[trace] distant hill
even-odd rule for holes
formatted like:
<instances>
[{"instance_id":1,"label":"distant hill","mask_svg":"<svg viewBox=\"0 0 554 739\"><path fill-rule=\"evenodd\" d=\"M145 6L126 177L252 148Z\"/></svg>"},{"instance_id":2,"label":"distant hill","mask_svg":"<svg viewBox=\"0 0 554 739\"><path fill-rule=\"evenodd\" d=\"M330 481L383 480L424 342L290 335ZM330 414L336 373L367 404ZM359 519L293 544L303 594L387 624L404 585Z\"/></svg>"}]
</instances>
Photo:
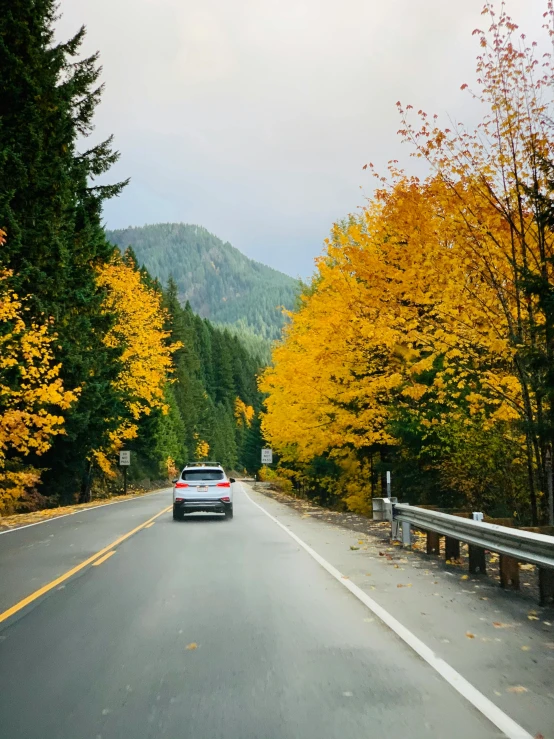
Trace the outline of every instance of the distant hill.
<instances>
[{"instance_id":1,"label":"distant hill","mask_svg":"<svg viewBox=\"0 0 554 739\"><path fill-rule=\"evenodd\" d=\"M165 285L171 276L176 283L182 303L189 301L194 311L216 323L232 326L236 333L250 333L266 341L278 338L284 322L281 307L293 309L300 282L280 272L248 258L230 244L225 243L202 227L188 224L156 224L107 232L108 239L123 251L131 245L140 263Z\"/></svg>"}]
</instances>

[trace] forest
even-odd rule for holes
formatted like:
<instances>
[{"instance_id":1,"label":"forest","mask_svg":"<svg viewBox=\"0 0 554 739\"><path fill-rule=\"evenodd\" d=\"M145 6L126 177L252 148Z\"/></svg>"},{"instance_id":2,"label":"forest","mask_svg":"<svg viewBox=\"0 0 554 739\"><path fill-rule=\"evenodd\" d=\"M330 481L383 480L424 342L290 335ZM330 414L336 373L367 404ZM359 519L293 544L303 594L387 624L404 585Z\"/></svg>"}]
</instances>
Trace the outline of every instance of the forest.
<instances>
[{"instance_id":1,"label":"forest","mask_svg":"<svg viewBox=\"0 0 554 739\"><path fill-rule=\"evenodd\" d=\"M109 240L124 250L131 245L141 264L145 265L149 272L164 283L171 277L175 280L181 303L188 301L196 312L215 323L229 325L233 331L262 350L269 349L271 341L278 338L284 323L283 309L292 310L301 284L287 275L248 258L229 243L225 243L200 226L181 224L157 224L107 232Z\"/></svg>"},{"instance_id":2,"label":"forest","mask_svg":"<svg viewBox=\"0 0 554 739\"><path fill-rule=\"evenodd\" d=\"M89 500L121 491L117 455L122 448L131 450L131 480L167 480L186 460L215 458L230 469L243 470L255 464L261 444L259 417L261 395L255 383L260 361L233 335L195 314L188 303L181 304L174 280L161 282L149 273L131 249L120 250L109 241L102 224L103 203L119 195L127 183L98 184L118 158L111 139L86 145L93 133L95 112L102 96L98 55L80 56L85 28L68 41L57 43L54 32L58 9L55 0L16 3L0 15L0 303L0 515Z\"/></svg>"},{"instance_id":3,"label":"forest","mask_svg":"<svg viewBox=\"0 0 554 739\"><path fill-rule=\"evenodd\" d=\"M502 7L484 6L484 29L473 32L479 45L475 90L463 84L482 118L474 128L455 121L441 127L438 117L399 102L400 135L424 176L416 176L394 160L384 176L370 163L363 168L375 177L375 191L362 211L335 224L311 285L306 288L259 387L267 396L262 431L280 456L279 475L292 486L302 483L315 498L362 513L370 513L372 496L382 495L384 472L392 471L393 494L408 502L483 512L524 524L553 523L552 484L552 450L554 431L554 67L550 52L554 35L554 7L551 1L545 7L543 40L530 43Z\"/></svg>"}]
</instances>

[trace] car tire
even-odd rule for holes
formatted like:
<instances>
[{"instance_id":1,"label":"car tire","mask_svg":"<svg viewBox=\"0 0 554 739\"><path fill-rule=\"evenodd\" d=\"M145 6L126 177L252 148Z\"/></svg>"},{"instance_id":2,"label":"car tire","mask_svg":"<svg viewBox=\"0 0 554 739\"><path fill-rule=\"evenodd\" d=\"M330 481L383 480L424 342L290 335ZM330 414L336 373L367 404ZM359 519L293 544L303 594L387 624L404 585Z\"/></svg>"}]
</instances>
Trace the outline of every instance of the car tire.
<instances>
[{"instance_id":1,"label":"car tire","mask_svg":"<svg viewBox=\"0 0 554 739\"><path fill-rule=\"evenodd\" d=\"M183 511L179 510L174 507L173 510L173 520L180 521L184 520L184 516Z\"/></svg>"},{"instance_id":2,"label":"car tire","mask_svg":"<svg viewBox=\"0 0 554 739\"><path fill-rule=\"evenodd\" d=\"M225 519L228 520L232 519L233 517L233 508L231 505L229 508L225 510Z\"/></svg>"}]
</instances>

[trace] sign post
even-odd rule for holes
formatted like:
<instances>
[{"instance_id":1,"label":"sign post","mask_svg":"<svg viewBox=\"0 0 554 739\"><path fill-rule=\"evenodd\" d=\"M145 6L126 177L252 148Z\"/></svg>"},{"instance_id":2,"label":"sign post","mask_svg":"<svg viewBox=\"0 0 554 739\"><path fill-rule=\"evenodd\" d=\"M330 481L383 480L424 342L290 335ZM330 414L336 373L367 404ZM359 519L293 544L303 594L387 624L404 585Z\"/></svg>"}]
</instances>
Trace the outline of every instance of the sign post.
<instances>
[{"instance_id":1,"label":"sign post","mask_svg":"<svg viewBox=\"0 0 554 739\"><path fill-rule=\"evenodd\" d=\"M131 459L130 460L131 451L120 451L119 456L119 463L122 468L123 466L124 486L124 495L128 494L127 493L127 469L130 465Z\"/></svg>"},{"instance_id":2,"label":"sign post","mask_svg":"<svg viewBox=\"0 0 554 739\"><path fill-rule=\"evenodd\" d=\"M268 448L265 448L261 450L261 463L264 464L272 464L273 459L272 456L272 449Z\"/></svg>"},{"instance_id":3,"label":"sign post","mask_svg":"<svg viewBox=\"0 0 554 739\"><path fill-rule=\"evenodd\" d=\"M390 471L386 471L386 478L387 496L390 500L391 496L391 473Z\"/></svg>"}]
</instances>

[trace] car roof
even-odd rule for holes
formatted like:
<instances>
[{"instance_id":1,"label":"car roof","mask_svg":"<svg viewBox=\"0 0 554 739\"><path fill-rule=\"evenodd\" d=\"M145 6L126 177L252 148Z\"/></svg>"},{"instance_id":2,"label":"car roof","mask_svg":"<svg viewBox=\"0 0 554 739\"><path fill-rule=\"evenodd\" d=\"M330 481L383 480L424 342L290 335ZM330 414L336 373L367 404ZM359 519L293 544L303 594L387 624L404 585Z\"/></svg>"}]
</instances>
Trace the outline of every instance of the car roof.
<instances>
[{"instance_id":1,"label":"car roof","mask_svg":"<svg viewBox=\"0 0 554 739\"><path fill-rule=\"evenodd\" d=\"M185 465L185 469L190 468L202 468L206 467L223 469L222 465L217 462L193 462Z\"/></svg>"}]
</instances>

